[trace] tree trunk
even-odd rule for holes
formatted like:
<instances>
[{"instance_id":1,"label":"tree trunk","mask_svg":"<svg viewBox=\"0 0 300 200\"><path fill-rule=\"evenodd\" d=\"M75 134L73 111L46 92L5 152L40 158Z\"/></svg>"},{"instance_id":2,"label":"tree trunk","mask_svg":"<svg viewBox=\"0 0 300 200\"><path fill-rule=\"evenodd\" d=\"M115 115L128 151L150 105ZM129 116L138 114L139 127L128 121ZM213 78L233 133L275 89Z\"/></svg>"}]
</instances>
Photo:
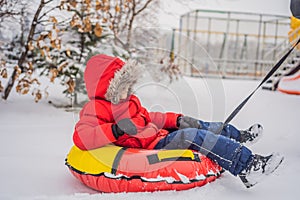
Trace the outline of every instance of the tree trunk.
<instances>
[{"instance_id":1,"label":"tree trunk","mask_svg":"<svg viewBox=\"0 0 300 200\"><path fill-rule=\"evenodd\" d=\"M26 58L28 54L29 49L28 44L33 39L36 27L38 23L38 19L40 14L42 10L45 5L45 0L41 0L40 3L40 4L34 16L34 18L32 22L30 31L28 35L25 47L25 49L22 53L18 61L18 67L21 69L22 73L25 72L25 69L23 65L26 60ZM2 98L6 100L8 97L14 85L15 81L17 78L17 70L19 70L15 68L10 78L6 87Z\"/></svg>"}]
</instances>

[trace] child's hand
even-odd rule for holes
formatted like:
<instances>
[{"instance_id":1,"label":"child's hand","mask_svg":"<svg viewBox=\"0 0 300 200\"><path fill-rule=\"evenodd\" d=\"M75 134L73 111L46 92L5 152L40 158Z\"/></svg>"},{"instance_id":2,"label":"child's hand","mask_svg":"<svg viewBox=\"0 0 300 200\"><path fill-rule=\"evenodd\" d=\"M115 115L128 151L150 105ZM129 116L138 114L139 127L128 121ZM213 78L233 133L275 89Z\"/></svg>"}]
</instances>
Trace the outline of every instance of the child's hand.
<instances>
[{"instance_id":1,"label":"child's hand","mask_svg":"<svg viewBox=\"0 0 300 200\"><path fill-rule=\"evenodd\" d=\"M188 116L179 116L177 119L177 126L179 129L190 128L195 128L200 129L201 127L200 122L199 124L199 120L196 119Z\"/></svg>"},{"instance_id":2,"label":"child's hand","mask_svg":"<svg viewBox=\"0 0 300 200\"><path fill-rule=\"evenodd\" d=\"M112 125L112 131L116 139L120 136L124 135L124 133L128 134L129 135L136 135L137 133L137 129L135 125L133 123L129 118L126 118L119 121L115 124Z\"/></svg>"}]
</instances>

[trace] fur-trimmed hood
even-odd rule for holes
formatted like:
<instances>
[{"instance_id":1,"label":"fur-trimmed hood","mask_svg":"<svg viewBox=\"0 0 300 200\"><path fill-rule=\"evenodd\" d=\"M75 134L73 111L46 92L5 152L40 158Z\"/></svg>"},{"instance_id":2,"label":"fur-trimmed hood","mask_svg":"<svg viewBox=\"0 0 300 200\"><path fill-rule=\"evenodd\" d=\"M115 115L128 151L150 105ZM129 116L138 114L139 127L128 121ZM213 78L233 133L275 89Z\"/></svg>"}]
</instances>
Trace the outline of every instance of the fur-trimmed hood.
<instances>
[{"instance_id":1,"label":"fur-trimmed hood","mask_svg":"<svg viewBox=\"0 0 300 200\"><path fill-rule=\"evenodd\" d=\"M121 94L124 89L128 87L130 88L130 92L132 92L132 86L136 83L142 72L142 65L138 64L136 60L129 60L125 62L118 58L100 54L99 55L93 56L87 63L84 75L85 82L88 95L90 99L104 99L113 103L114 104L118 104L120 101Z\"/></svg>"}]
</instances>

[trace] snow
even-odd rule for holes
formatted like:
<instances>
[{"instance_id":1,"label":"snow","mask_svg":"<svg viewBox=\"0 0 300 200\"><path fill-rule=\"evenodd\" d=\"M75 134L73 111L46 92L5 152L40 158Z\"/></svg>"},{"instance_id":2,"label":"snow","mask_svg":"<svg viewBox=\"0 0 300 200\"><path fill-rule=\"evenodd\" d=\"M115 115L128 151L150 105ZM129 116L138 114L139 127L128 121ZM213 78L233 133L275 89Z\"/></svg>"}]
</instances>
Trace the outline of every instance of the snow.
<instances>
[{"instance_id":1,"label":"snow","mask_svg":"<svg viewBox=\"0 0 300 200\"><path fill-rule=\"evenodd\" d=\"M74 126L78 118L78 113L68 112L62 109L57 109L48 104L47 100L58 101L61 97L54 91L61 91L49 88L50 98L35 104L31 96L20 96L13 92L7 102L0 99L0 131L1 135L0 146L0 199L11 200L101 200L108 199L119 200L130 199L153 200L162 199L166 200L199 199L213 200L218 199L226 200L241 199L266 199L276 200L297 198L300 194L298 187L300 163L299 133L300 105L300 96L291 95L263 90L259 90L231 123L242 129L246 129L251 125L258 122L264 126L264 135L259 142L250 147L254 153L267 154L271 152L281 152L285 157L283 164L268 178L251 189L246 189L239 179L226 172L216 181L201 187L185 191L172 191L148 193L136 193L102 194L88 188L82 184L72 176L64 164L64 160L72 144L72 135ZM143 105L152 110L176 111L208 121L215 120L224 120L237 105L258 85L259 81L186 78L165 87L160 84L141 84L137 92L141 99Z\"/></svg>"},{"instance_id":2,"label":"snow","mask_svg":"<svg viewBox=\"0 0 300 200\"><path fill-rule=\"evenodd\" d=\"M190 183L190 182L189 178L184 175L180 173L175 170L176 173L182 182L188 184L186 183Z\"/></svg>"},{"instance_id":3,"label":"snow","mask_svg":"<svg viewBox=\"0 0 300 200\"><path fill-rule=\"evenodd\" d=\"M155 178L149 178L141 177L141 179L149 182L166 181L168 183L174 183L172 182L177 181L172 177L163 177L159 176Z\"/></svg>"}]
</instances>

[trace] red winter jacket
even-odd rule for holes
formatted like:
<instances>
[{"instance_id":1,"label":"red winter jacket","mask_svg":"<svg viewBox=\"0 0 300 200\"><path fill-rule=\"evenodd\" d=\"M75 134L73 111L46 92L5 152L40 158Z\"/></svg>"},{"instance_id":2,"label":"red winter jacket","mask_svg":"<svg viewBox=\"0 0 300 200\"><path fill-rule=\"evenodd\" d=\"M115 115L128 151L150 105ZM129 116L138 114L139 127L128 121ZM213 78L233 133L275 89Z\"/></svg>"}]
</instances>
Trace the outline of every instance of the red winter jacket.
<instances>
[{"instance_id":1,"label":"red winter jacket","mask_svg":"<svg viewBox=\"0 0 300 200\"><path fill-rule=\"evenodd\" d=\"M131 84L136 82L137 76L134 72L139 66L134 62L125 63L118 58L104 55L96 55L89 60L87 64L84 76L87 92L90 100L82 109L80 113L80 120L76 123L73 139L75 145L82 150L88 150L101 147L107 144L112 143L119 146L138 148L153 149L159 140L164 137L169 133L166 129L172 129L176 128L177 117L181 115L174 113L149 112L142 106L138 98L131 94L127 99L122 101L118 96L122 87L127 84ZM130 118L133 123L137 126L138 133L132 136L125 133L116 139L112 132L112 125L125 118Z\"/></svg>"}]
</instances>

